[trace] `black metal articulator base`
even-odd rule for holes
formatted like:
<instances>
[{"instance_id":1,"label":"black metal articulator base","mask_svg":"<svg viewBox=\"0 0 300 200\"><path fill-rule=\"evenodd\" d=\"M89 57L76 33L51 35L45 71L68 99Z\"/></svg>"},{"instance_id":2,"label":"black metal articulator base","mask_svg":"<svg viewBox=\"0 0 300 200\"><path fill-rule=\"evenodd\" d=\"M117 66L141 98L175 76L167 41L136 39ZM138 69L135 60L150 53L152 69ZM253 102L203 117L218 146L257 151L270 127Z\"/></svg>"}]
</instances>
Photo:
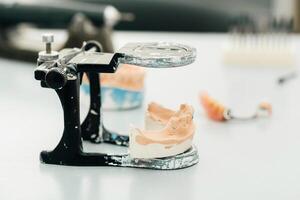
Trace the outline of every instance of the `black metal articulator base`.
<instances>
[{"instance_id":1,"label":"black metal articulator base","mask_svg":"<svg viewBox=\"0 0 300 200\"><path fill-rule=\"evenodd\" d=\"M197 163L198 161L197 151L195 147L193 147L185 153L172 157L157 159L132 159L129 154L112 155L97 153L87 153L83 152L81 137L92 140L99 138L101 137L97 131L99 128L101 113L100 105L101 105L100 101L94 103L96 104L91 104L90 111L82 125L80 126L79 92L80 81L78 77L74 77L74 80L69 80L65 86L61 89L56 90L62 105L64 114L64 130L63 135L59 143L53 151L45 151L41 152L40 157L41 162L49 164L80 166L110 166L131 167L157 169L176 169L188 167ZM114 144L127 146L128 136L122 136L115 134L119 137L111 136L115 138L108 139L105 141ZM99 74L88 74L90 80L96 80ZM100 92L102 90L96 90L99 94L96 96L91 96L91 101L101 97ZM96 89L100 86L98 80L96 86L91 83L91 88ZM108 136L112 133L107 132L106 136ZM119 138L124 137L123 139Z\"/></svg>"},{"instance_id":2,"label":"black metal articulator base","mask_svg":"<svg viewBox=\"0 0 300 200\"><path fill-rule=\"evenodd\" d=\"M79 92L80 79L78 77L74 77L74 80L69 80L66 84L62 89L57 89L56 92L58 95L62 105L64 113L64 128L63 135L59 143L54 150L49 152L45 151L41 152L40 158L43 163L52 164L64 165L85 166L107 166L111 164L118 165L122 164L119 162L115 159L123 156L116 156L112 157L106 154L96 153L84 153L82 146L82 141L81 137L91 140L96 140L100 137L99 132L100 116L100 100L95 104L91 104L90 111L82 125L80 126ZM99 95L97 96L91 96L91 99L96 99L100 97L100 93L98 91ZM90 74L89 73L89 78L94 76ZM95 88L99 87L99 81L97 85ZM97 75L99 77L97 73L93 75ZM92 83L90 87L93 87ZM97 137L91 137L95 135Z\"/></svg>"},{"instance_id":3,"label":"black metal articulator base","mask_svg":"<svg viewBox=\"0 0 300 200\"><path fill-rule=\"evenodd\" d=\"M129 142L129 137L125 135L121 135L117 133L112 132L105 128L102 122L101 100L100 77L99 73L88 72L90 73L86 73L89 80L90 86L90 107L87 115L85 119L81 125L81 135L83 140L92 142L93 143L99 143L103 142L123 146L128 146ZM81 74L82 79L83 74Z\"/></svg>"},{"instance_id":4,"label":"black metal articulator base","mask_svg":"<svg viewBox=\"0 0 300 200\"><path fill-rule=\"evenodd\" d=\"M83 72L75 72L73 69L73 74L68 79L63 87L55 90L60 99L64 114L64 128L63 135L59 143L54 150L49 152L43 151L40 156L42 162L50 164L86 166L106 166L110 164L116 165L120 165L121 163L115 160L123 156L113 156L114 159L110 156L106 154L96 153L84 153L82 146L82 139L95 143L107 142L109 143L121 145L128 145L129 136L113 135L107 130L102 131L101 114L101 94L99 73L93 72L88 72L86 73L90 83L90 107L87 116L81 125L80 122L80 97L79 93L80 83L83 76ZM97 43L90 42L85 45L85 51L95 47L96 52L101 52L101 47L97 45ZM46 82L42 82L42 85L47 86ZM102 139L102 133L103 133L105 139ZM121 143L119 142L121 137Z\"/></svg>"},{"instance_id":5,"label":"black metal articulator base","mask_svg":"<svg viewBox=\"0 0 300 200\"><path fill-rule=\"evenodd\" d=\"M131 158L129 154L117 154L91 153L87 153L83 151L82 143L82 139L95 143L99 143L104 142L128 147L129 137L110 132L102 125L101 100L100 79L99 73L113 73L117 68L118 63L117 59L123 55L116 53L113 57L109 64L98 64L98 66L86 65L79 64L75 65L69 59L70 63L64 63L69 60L67 58L62 62L55 61L53 62L42 62L38 60L38 67L35 73L35 78L41 81L42 87L51 88L55 90L60 99L64 115L64 129L62 137L59 143L53 151L43 151L40 155L40 159L42 163L50 164L76 166L111 166L130 167L156 169L176 169L185 168L193 165L198 162L198 156L196 148L194 146L184 153L170 157L154 159L139 159ZM90 107L87 116L81 125L80 121L80 84L84 73L86 73L90 83ZM97 53L102 49L94 43L87 43L84 50L96 47ZM78 51L80 53L73 56L75 57L82 53ZM66 56L73 55L72 52Z\"/></svg>"}]
</instances>

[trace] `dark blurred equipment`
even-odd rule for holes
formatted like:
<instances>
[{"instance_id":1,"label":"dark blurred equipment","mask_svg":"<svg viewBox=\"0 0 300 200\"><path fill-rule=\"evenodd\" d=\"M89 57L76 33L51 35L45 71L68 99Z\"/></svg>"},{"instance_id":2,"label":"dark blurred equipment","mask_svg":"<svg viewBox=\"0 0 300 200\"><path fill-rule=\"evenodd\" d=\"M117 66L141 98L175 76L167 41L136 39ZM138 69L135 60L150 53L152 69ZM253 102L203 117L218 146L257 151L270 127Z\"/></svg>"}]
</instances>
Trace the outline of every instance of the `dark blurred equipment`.
<instances>
[{"instance_id":1,"label":"dark blurred equipment","mask_svg":"<svg viewBox=\"0 0 300 200\"><path fill-rule=\"evenodd\" d=\"M271 14L272 0L228 0L224 1L216 0L65 0L70 1L88 2L98 4L111 4L123 12L128 12L132 13L136 16L136 20L131 23L122 22L117 25L115 29L124 30L137 30L160 31L172 31L215 32L226 32L235 20L242 15L260 18L263 16L267 16Z\"/></svg>"},{"instance_id":2,"label":"dark blurred equipment","mask_svg":"<svg viewBox=\"0 0 300 200\"><path fill-rule=\"evenodd\" d=\"M70 23L73 17L76 13L83 13L92 21L94 25L98 26L102 26L104 23L105 17L103 16L106 6L99 5L97 6L92 6L87 4L77 3L46 2L43 2L39 4L31 3L22 3L15 2L13 3L0 3L0 11L1 25L6 26L16 25L17 24L23 22L33 23L37 26L41 28L63 28Z\"/></svg>"},{"instance_id":3,"label":"dark blurred equipment","mask_svg":"<svg viewBox=\"0 0 300 200\"><path fill-rule=\"evenodd\" d=\"M130 15L123 15L112 6L99 4L97 5L88 3L78 2L43 1L43 2L20 3L16 2L10 3L0 3L0 55L2 56L30 61L34 61L36 57L36 54L40 49L33 50L32 47L20 46L18 39L16 42L17 35L22 37L24 33L24 25L20 29L20 24L29 24L35 28L60 29L67 29L68 33L68 39L59 49L81 45L83 41L91 40L95 40L101 43L105 52L113 52L113 47L111 37L112 28L120 19L131 20L134 18Z\"/></svg>"}]
</instances>

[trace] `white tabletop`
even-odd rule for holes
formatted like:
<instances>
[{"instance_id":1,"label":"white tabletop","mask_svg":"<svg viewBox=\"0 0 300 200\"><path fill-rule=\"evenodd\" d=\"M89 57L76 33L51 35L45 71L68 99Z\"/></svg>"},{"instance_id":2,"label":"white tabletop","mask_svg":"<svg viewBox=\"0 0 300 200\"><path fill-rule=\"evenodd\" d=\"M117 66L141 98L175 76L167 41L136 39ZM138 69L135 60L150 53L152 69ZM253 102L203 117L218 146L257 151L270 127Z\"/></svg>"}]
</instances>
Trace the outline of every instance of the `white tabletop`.
<instances>
[{"instance_id":1,"label":"white tabletop","mask_svg":"<svg viewBox=\"0 0 300 200\"><path fill-rule=\"evenodd\" d=\"M0 199L63 200L89 199L114 200L142 200L189 199L198 200L227 199L231 200L276 199L300 199L300 193L300 91L300 79L295 79L281 87L276 84L276 77L291 70L286 68L243 68L223 66L222 61L221 47L226 36L222 35L173 33L149 33L119 32L114 35L116 48L128 42L139 41L173 41L194 46L198 51L196 62L187 67L172 69L157 69L147 70L145 106L149 101L156 101L168 107L175 108L181 103L187 102L194 106L197 131L195 143L199 151L200 161L197 165L186 169L171 171L162 171L127 168L101 167L71 167L40 164L39 155L41 150L54 148L61 136L63 126L62 110L58 99L54 91L41 88L38 81L34 80L33 75L35 64L0 59L0 125ZM246 122L219 123L208 120L198 102L198 93L205 90L225 104L242 113L250 113L261 100L269 100L275 109L272 118ZM109 128L128 132L129 123L142 126L143 109L119 113L105 113L105 122ZM85 144L84 148L88 151L98 151L111 152L126 151L125 147L117 147L105 144ZM300 38L295 37L296 46L300 46Z\"/></svg>"}]
</instances>

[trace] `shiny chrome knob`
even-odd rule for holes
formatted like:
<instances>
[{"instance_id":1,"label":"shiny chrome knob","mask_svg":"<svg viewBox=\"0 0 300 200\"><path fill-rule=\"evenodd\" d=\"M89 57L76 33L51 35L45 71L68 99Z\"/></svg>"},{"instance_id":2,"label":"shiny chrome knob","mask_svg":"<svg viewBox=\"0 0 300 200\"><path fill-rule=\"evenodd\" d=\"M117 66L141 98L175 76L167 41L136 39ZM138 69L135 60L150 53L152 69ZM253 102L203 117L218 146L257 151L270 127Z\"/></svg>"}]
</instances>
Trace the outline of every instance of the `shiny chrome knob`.
<instances>
[{"instance_id":1,"label":"shiny chrome knob","mask_svg":"<svg viewBox=\"0 0 300 200\"><path fill-rule=\"evenodd\" d=\"M43 44L44 42L46 45L46 52L47 54L51 54L52 48L51 50L51 45L54 41L54 35L52 34L43 34L42 37Z\"/></svg>"},{"instance_id":2,"label":"shiny chrome knob","mask_svg":"<svg viewBox=\"0 0 300 200\"><path fill-rule=\"evenodd\" d=\"M43 44L44 42L46 46L46 50L44 51L39 52L39 54L38 61L41 62L50 61L55 60L59 58L59 53L57 51L53 51L51 46L54 41L54 35L52 34L43 34L42 37Z\"/></svg>"}]
</instances>

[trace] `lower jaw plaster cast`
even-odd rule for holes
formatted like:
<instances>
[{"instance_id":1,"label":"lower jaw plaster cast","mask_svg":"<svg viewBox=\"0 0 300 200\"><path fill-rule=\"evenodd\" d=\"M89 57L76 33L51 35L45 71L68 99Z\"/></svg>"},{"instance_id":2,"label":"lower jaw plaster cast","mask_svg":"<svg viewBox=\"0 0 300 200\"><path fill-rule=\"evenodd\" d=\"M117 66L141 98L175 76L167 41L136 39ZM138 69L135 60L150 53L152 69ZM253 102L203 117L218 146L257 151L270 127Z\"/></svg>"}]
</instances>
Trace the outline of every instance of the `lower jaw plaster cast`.
<instances>
[{"instance_id":1,"label":"lower jaw plaster cast","mask_svg":"<svg viewBox=\"0 0 300 200\"><path fill-rule=\"evenodd\" d=\"M145 69L132 65L126 64L122 64L124 65L120 66L117 72L113 74L101 74L100 81L101 81L102 103L102 107L105 109L116 109L118 110L135 108L141 106L143 101L144 95L144 87ZM83 81L82 88L85 94L89 94L89 86L87 78L84 75Z\"/></svg>"},{"instance_id":2,"label":"lower jaw plaster cast","mask_svg":"<svg viewBox=\"0 0 300 200\"><path fill-rule=\"evenodd\" d=\"M134 158L160 158L172 156L177 155L186 151L192 146L192 141L195 131L195 125L193 121L193 108L186 104L182 104L177 112L171 110L163 107L155 103L151 103L148 107L148 111L146 115L146 130L141 130L137 128L132 128L130 133L129 146L130 156Z\"/></svg>"},{"instance_id":3,"label":"lower jaw plaster cast","mask_svg":"<svg viewBox=\"0 0 300 200\"><path fill-rule=\"evenodd\" d=\"M145 119L145 129L148 130L159 130L164 128L172 116L175 115L176 112L170 109L163 107L160 105L154 102L151 102L148 106L148 107Z\"/></svg>"}]
</instances>

